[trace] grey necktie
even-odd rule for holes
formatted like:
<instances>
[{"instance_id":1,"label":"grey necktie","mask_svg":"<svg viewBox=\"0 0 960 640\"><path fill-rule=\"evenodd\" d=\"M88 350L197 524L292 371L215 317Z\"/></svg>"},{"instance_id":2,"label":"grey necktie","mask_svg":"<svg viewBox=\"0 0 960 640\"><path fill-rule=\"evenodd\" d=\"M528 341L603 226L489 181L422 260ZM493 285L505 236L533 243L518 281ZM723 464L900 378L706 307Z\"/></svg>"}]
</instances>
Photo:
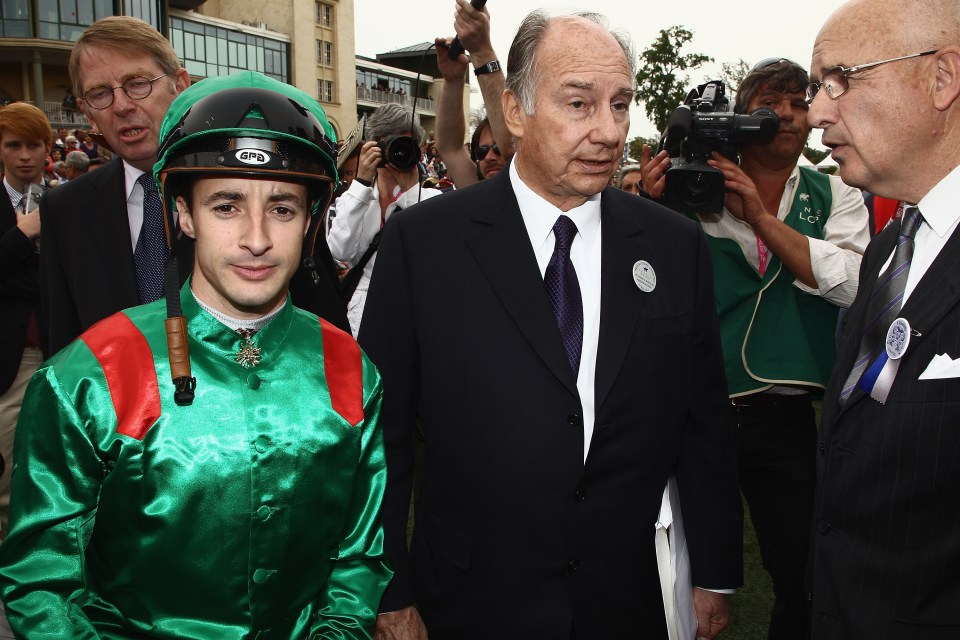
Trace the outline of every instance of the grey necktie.
<instances>
[{"instance_id":1,"label":"grey necktie","mask_svg":"<svg viewBox=\"0 0 960 640\"><path fill-rule=\"evenodd\" d=\"M862 333L857 359L843 386L840 396L840 405L844 404L855 389L864 372L883 350L887 331L891 324L897 317L902 306L904 292L914 249L914 237L923 217L916 206L904 209L900 231L893 257L889 266L878 278L868 301L867 320Z\"/></svg>"}]
</instances>

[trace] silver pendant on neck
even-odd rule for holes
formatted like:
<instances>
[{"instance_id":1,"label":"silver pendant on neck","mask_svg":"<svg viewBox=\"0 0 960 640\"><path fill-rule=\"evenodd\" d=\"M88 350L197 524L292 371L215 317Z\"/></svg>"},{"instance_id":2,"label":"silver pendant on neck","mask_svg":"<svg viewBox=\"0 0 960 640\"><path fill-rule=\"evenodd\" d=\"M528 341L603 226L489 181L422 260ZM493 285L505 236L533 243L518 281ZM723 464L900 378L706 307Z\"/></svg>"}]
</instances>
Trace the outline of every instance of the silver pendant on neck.
<instances>
[{"instance_id":1,"label":"silver pendant on neck","mask_svg":"<svg viewBox=\"0 0 960 640\"><path fill-rule=\"evenodd\" d=\"M251 339L257 331L250 329L237 329L237 333L241 335L243 339L235 356L235 361L243 367L248 369L256 367L261 361L261 349L253 344Z\"/></svg>"}]
</instances>

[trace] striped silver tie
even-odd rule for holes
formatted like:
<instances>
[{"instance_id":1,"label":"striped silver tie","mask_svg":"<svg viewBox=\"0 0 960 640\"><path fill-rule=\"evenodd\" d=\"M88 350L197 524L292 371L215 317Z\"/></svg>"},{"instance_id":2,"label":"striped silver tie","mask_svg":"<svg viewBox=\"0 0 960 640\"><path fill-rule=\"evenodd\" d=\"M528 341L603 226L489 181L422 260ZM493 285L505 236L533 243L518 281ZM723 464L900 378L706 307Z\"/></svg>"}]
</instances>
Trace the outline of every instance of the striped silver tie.
<instances>
[{"instance_id":1,"label":"striped silver tie","mask_svg":"<svg viewBox=\"0 0 960 640\"><path fill-rule=\"evenodd\" d=\"M852 393L864 372L883 350L887 331L892 322L896 319L902 305L904 292L914 248L914 237L923 219L918 207L912 206L905 209L902 217L900 233L891 263L878 279L868 301L867 321L862 332L858 356L840 394L840 405L844 404Z\"/></svg>"}]
</instances>

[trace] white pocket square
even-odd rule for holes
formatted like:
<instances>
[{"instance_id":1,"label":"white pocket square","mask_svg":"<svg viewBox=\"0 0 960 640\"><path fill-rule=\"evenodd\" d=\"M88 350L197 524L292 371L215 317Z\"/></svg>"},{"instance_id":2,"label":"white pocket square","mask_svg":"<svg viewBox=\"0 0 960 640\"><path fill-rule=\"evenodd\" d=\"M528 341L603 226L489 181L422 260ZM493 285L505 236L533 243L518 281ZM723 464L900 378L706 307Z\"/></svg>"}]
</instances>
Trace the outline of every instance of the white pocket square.
<instances>
[{"instance_id":1,"label":"white pocket square","mask_svg":"<svg viewBox=\"0 0 960 640\"><path fill-rule=\"evenodd\" d=\"M933 357L931 361L923 372L919 377L919 380L930 380L956 378L960 377L960 358L953 359L946 354L940 354Z\"/></svg>"}]
</instances>

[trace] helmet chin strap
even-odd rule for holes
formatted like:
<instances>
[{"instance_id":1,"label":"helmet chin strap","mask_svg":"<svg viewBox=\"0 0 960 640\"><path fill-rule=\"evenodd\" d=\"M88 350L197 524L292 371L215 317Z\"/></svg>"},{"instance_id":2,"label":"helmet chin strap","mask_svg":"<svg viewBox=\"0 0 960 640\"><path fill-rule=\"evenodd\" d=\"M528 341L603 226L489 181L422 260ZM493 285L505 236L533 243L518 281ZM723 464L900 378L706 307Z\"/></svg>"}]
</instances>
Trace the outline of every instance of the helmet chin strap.
<instances>
[{"instance_id":1,"label":"helmet chin strap","mask_svg":"<svg viewBox=\"0 0 960 640\"><path fill-rule=\"evenodd\" d=\"M182 313L178 283L179 279L178 261L175 252L166 264L164 285L167 310L167 318L165 322L168 352L171 376L174 386L174 400L178 406L191 406L195 395L196 379L191 374L186 320Z\"/></svg>"},{"instance_id":2,"label":"helmet chin strap","mask_svg":"<svg viewBox=\"0 0 960 640\"><path fill-rule=\"evenodd\" d=\"M187 89L173 100L161 126L161 142L155 169L164 199L165 221L170 257L165 267L164 290L167 312L165 324L171 378L174 386L174 399L177 405L191 405L195 398L196 380L192 375L188 344L187 323L181 308L177 252L183 254L183 243L176 238L178 226L173 219L172 176L209 177L235 175L307 182L310 189L328 204L336 175L333 131L322 109L313 97L295 88L252 71L233 75L210 78ZM310 277L317 282L321 278L314 265Z\"/></svg>"}]
</instances>

